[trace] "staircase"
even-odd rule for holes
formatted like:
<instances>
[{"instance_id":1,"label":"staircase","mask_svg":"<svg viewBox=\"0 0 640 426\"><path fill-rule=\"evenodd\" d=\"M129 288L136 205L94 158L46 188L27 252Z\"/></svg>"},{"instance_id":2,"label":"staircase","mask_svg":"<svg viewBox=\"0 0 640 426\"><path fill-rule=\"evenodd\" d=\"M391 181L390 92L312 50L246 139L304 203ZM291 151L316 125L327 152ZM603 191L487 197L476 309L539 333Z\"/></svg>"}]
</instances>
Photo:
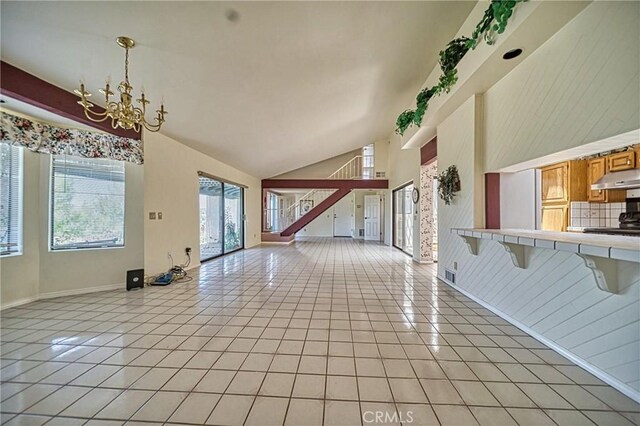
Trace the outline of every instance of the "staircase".
<instances>
[{"instance_id":1,"label":"staircase","mask_svg":"<svg viewBox=\"0 0 640 426\"><path fill-rule=\"evenodd\" d=\"M388 180L375 180L369 175L365 176L363 165L363 157L359 155L354 157L325 179L288 180L268 179L262 181L263 192L269 189L286 189L290 188L310 190L294 203L286 208L277 230L263 231L262 242L291 242L295 234L347 195L354 189L388 189ZM306 204L314 206L308 210L303 209ZM265 214L266 209L262 209Z\"/></svg>"}]
</instances>

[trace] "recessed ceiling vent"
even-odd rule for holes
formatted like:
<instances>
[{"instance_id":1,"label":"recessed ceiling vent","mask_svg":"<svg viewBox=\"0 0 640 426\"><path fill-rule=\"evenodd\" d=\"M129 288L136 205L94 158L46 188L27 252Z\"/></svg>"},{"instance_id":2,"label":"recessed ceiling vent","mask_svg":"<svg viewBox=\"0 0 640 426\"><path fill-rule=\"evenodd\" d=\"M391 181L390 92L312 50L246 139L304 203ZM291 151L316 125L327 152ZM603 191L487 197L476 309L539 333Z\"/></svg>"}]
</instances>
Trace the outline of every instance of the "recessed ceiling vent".
<instances>
[{"instance_id":1,"label":"recessed ceiling vent","mask_svg":"<svg viewBox=\"0 0 640 426\"><path fill-rule=\"evenodd\" d=\"M508 60L514 59L515 58L521 55L523 51L521 48L515 48L517 49L512 49L508 51L503 55L503 59Z\"/></svg>"}]
</instances>

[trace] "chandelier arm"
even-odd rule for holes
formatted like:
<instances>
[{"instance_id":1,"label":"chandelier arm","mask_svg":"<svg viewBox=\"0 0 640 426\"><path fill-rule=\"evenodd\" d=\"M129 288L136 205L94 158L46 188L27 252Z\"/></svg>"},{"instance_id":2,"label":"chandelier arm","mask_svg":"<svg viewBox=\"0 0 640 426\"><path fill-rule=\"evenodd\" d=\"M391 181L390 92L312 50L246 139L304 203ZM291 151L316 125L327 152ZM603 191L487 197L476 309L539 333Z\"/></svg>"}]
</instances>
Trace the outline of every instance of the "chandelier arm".
<instances>
[{"instance_id":1,"label":"chandelier arm","mask_svg":"<svg viewBox=\"0 0 640 426\"><path fill-rule=\"evenodd\" d=\"M102 114L99 114L87 109L85 109L85 116L90 120L97 123L105 121L109 116L106 112ZM98 117L94 118L90 115L92 114Z\"/></svg>"}]
</instances>

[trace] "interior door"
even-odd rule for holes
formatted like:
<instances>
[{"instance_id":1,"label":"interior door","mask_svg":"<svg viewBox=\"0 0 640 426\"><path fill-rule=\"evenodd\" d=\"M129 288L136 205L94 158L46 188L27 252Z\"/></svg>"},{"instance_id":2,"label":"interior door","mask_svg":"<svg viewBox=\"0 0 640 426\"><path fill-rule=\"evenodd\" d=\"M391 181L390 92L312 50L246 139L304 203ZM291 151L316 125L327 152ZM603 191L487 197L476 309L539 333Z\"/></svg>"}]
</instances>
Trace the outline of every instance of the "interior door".
<instances>
[{"instance_id":1,"label":"interior door","mask_svg":"<svg viewBox=\"0 0 640 426\"><path fill-rule=\"evenodd\" d=\"M353 196L350 194L334 205L334 237L351 237L353 213Z\"/></svg>"},{"instance_id":2,"label":"interior door","mask_svg":"<svg viewBox=\"0 0 640 426\"><path fill-rule=\"evenodd\" d=\"M374 240L379 241L381 236L380 229L380 195L365 195L364 200L364 223L365 231L364 240Z\"/></svg>"}]
</instances>

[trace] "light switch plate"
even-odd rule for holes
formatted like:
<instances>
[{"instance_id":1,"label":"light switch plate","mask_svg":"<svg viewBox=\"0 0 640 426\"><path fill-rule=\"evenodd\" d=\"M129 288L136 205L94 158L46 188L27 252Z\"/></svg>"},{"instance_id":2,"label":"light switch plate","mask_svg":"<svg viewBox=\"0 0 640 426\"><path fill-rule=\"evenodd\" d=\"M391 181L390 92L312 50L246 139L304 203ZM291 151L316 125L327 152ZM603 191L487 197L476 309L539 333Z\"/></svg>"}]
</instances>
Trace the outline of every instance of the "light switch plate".
<instances>
[{"instance_id":1,"label":"light switch plate","mask_svg":"<svg viewBox=\"0 0 640 426\"><path fill-rule=\"evenodd\" d=\"M156 212L149 212L149 219L151 220L155 220L156 218Z\"/></svg>"},{"instance_id":2,"label":"light switch plate","mask_svg":"<svg viewBox=\"0 0 640 426\"><path fill-rule=\"evenodd\" d=\"M161 216L163 215L162 212L157 212L157 218L158 220L162 220L163 217Z\"/></svg>"}]
</instances>

